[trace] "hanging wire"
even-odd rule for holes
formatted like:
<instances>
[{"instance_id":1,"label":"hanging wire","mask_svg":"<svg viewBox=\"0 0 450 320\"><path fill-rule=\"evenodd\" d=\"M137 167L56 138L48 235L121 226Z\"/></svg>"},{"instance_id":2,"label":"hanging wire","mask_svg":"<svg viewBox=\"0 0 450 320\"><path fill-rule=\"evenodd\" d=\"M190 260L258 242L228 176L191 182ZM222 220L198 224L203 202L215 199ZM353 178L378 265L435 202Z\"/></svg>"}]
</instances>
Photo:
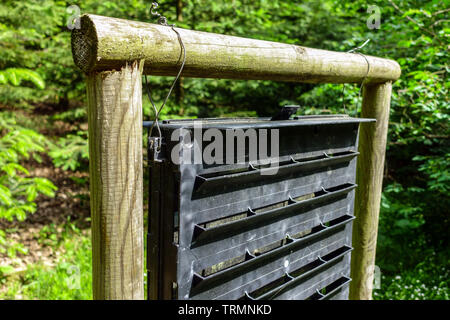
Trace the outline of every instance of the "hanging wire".
<instances>
[{"instance_id":1,"label":"hanging wire","mask_svg":"<svg viewBox=\"0 0 450 320\"><path fill-rule=\"evenodd\" d=\"M170 26L171 28L177 35L178 40L182 49L183 59L182 63L178 72L174 80L173 81L168 93L162 104L158 110L151 96L151 92L149 84L147 79L147 75L144 76L145 80L147 94L150 101L155 112L155 120L152 125L149 131L149 137L151 136L154 126L156 125L158 132L159 137L161 140L162 136L160 127L158 122L159 116L161 112L169 98L184 68L186 60L186 50L180 34L175 28L175 24L168 25L167 18L156 11L159 6L157 2L153 2L150 10L151 14L158 17L158 23L164 26ZM156 151L160 153L160 145L158 145Z\"/></svg>"},{"instance_id":2,"label":"hanging wire","mask_svg":"<svg viewBox=\"0 0 450 320\"><path fill-rule=\"evenodd\" d=\"M360 98L363 85L370 71L370 63L366 56L358 51L359 50L369 43L370 39L367 39L363 44L348 51L346 52L349 53L353 53L361 55L366 61L367 65L367 69L366 74L363 79L360 86L358 93L358 98ZM345 87L346 83L343 83L342 94L342 99L343 103L344 111L346 114L345 95Z\"/></svg>"}]
</instances>

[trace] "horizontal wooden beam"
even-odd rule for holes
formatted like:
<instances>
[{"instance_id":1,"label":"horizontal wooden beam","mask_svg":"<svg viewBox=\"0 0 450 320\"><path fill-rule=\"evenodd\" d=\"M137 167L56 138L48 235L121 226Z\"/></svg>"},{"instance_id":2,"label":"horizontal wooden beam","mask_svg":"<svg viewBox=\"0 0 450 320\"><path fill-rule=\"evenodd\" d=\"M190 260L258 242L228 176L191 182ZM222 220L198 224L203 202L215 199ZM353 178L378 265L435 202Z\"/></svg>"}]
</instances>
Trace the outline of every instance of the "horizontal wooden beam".
<instances>
[{"instance_id":1,"label":"horizontal wooden beam","mask_svg":"<svg viewBox=\"0 0 450 320\"><path fill-rule=\"evenodd\" d=\"M186 77L247 79L316 83L337 83L360 82L365 79L365 83L381 83L398 79L401 73L398 63L392 60L357 54L322 50L287 44L175 28L180 34L186 49L186 64L182 75ZM144 74L174 76L181 66L182 51L177 35L170 27L153 24L94 15L81 16L81 28L72 31L72 48L75 64L86 73L105 70L119 70L128 62L145 59ZM370 65L369 73L367 61Z\"/></svg>"}]
</instances>

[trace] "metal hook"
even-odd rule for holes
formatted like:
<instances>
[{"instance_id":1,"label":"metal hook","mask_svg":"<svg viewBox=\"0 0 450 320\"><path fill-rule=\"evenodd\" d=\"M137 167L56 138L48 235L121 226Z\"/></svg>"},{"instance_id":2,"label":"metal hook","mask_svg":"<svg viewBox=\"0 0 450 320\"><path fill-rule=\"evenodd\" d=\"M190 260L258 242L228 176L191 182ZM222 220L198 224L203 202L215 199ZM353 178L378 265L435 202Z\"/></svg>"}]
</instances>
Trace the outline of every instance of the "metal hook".
<instances>
[{"instance_id":1,"label":"metal hook","mask_svg":"<svg viewBox=\"0 0 450 320\"><path fill-rule=\"evenodd\" d=\"M258 170L257 166L256 168L252 163L249 163L249 166L251 170Z\"/></svg>"},{"instance_id":2,"label":"metal hook","mask_svg":"<svg viewBox=\"0 0 450 320\"><path fill-rule=\"evenodd\" d=\"M256 213L254 210L249 207L247 208L247 212L249 216L253 216L257 214Z\"/></svg>"},{"instance_id":3,"label":"metal hook","mask_svg":"<svg viewBox=\"0 0 450 320\"><path fill-rule=\"evenodd\" d=\"M252 300L257 300L255 298L251 297L249 293L246 291L244 291L245 296L249 299Z\"/></svg>"},{"instance_id":4,"label":"metal hook","mask_svg":"<svg viewBox=\"0 0 450 320\"><path fill-rule=\"evenodd\" d=\"M326 190L323 186L321 186L321 190L326 193L330 193L330 192Z\"/></svg>"},{"instance_id":5,"label":"metal hook","mask_svg":"<svg viewBox=\"0 0 450 320\"><path fill-rule=\"evenodd\" d=\"M289 202L291 202L291 204L297 203L299 201L294 200L289 194L288 201Z\"/></svg>"},{"instance_id":6,"label":"metal hook","mask_svg":"<svg viewBox=\"0 0 450 320\"><path fill-rule=\"evenodd\" d=\"M159 14L155 11L154 13L153 10L153 9L157 9L159 5L157 2L153 2L151 6L151 12L153 15L157 15Z\"/></svg>"},{"instance_id":7,"label":"metal hook","mask_svg":"<svg viewBox=\"0 0 450 320\"><path fill-rule=\"evenodd\" d=\"M325 225L324 225L320 220L320 226L324 228L325 229L329 227Z\"/></svg>"},{"instance_id":8,"label":"metal hook","mask_svg":"<svg viewBox=\"0 0 450 320\"><path fill-rule=\"evenodd\" d=\"M252 259L256 257L256 256L251 253L248 249L246 249L245 253L245 257L246 259L244 260Z\"/></svg>"},{"instance_id":9,"label":"metal hook","mask_svg":"<svg viewBox=\"0 0 450 320\"><path fill-rule=\"evenodd\" d=\"M286 276L291 280L295 278L288 273L289 272L285 272L285 276Z\"/></svg>"},{"instance_id":10,"label":"metal hook","mask_svg":"<svg viewBox=\"0 0 450 320\"><path fill-rule=\"evenodd\" d=\"M321 293L319 289L316 289L316 293L321 297L325 296L324 295L324 294Z\"/></svg>"},{"instance_id":11,"label":"metal hook","mask_svg":"<svg viewBox=\"0 0 450 320\"><path fill-rule=\"evenodd\" d=\"M295 241L297 239L292 238L289 234L290 233L286 233L285 240L286 238L286 244L289 243L291 243Z\"/></svg>"}]
</instances>

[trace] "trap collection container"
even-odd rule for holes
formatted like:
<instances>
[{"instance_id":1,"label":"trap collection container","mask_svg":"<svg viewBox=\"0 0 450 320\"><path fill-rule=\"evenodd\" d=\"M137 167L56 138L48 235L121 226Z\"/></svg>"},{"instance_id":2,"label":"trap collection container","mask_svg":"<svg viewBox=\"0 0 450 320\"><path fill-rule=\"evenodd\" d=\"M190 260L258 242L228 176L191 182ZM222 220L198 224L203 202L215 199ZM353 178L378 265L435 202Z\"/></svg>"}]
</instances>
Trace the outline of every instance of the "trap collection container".
<instances>
[{"instance_id":1,"label":"trap collection container","mask_svg":"<svg viewBox=\"0 0 450 320\"><path fill-rule=\"evenodd\" d=\"M347 299L350 279L350 253L352 249L352 230L358 135L359 123L374 120L354 118L342 115L326 116L301 116L286 120L273 121L269 118L210 119L188 120L167 120L160 123L162 139L153 137L149 138L150 194L147 262L148 274L148 298L153 299L223 299L227 300L246 299L257 300L274 299L293 300L314 299ZM210 154L223 158L222 164L196 159L194 149L204 152L210 142L205 140L199 148L194 139L205 134L209 128L223 136L223 149ZM265 128L267 135L267 155L272 155L277 149L271 145L273 139L278 145L279 162L269 164L254 160L248 151L256 144L249 137L256 130L259 144ZM226 140L227 134L240 131L247 133L244 161L237 163L226 163L226 158L238 160L238 142L234 140L234 150ZM155 146L160 143L162 147L156 152ZM154 128L153 135L159 132Z\"/></svg>"}]
</instances>

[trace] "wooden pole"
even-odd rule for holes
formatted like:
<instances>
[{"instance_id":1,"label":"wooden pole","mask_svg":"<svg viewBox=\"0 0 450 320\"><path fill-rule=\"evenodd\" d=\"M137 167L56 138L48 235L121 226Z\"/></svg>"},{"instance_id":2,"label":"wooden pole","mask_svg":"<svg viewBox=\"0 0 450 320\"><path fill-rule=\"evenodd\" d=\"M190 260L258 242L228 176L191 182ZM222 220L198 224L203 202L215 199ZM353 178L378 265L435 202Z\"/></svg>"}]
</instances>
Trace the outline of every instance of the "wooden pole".
<instances>
[{"instance_id":1,"label":"wooden pole","mask_svg":"<svg viewBox=\"0 0 450 320\"><path fill-rule=\"evenodd\" d=\"M362 123L359 136L359 154L357 162L357 176L356 180L358 185L355 198L355 219L353 227L353 245L354 249L352 253L351 270L350 299L361 300L372 300L372 292L379 214L383 177L383 173L388 127L391 91L392 87L391 82L381 84L365 85L363 89L363 100L361 116L365 118L375 118L377 123Z\"/></svg>"},{"instance_id":2,"label":"wooden pole","mask_svg":"<svg viewBox=\"0 0 450 320\"><path fill-rule=\"evenodd\" d=\"M293 45L196 31L177 28L186 48L186 62L182 76L187 77L246 79L318 83L346 83L351 82L380 83L398 79L401 73L398 63L394 61L370 56L366 56L370 64L370 70L367 75L367 60L362 56L357 54L322 50ZM119 68L129 61L145 59L144 73L149 74L172 76L176 75L182 62L181 48L177 35L170 27L153 24L94 15L82 15L81 20L81 28L72 32L72 47L74 62L86 73L98 70L110 70Z\"/></svg>"},{"instance_id":3,"label":"wooden pole","mask_svg":"<svg viewBox=\"0 0 450 320\"><path fill-rule=\"evenodd\" d=\"M144 299L143 271L143 182L142 159L142 98L141 83L143 62L135 62L130 65L126 65L117 71L109 71L87 74L90 170L90 190L92 233L93 277L93 299Z\"/></svg>"}]
</instances>

